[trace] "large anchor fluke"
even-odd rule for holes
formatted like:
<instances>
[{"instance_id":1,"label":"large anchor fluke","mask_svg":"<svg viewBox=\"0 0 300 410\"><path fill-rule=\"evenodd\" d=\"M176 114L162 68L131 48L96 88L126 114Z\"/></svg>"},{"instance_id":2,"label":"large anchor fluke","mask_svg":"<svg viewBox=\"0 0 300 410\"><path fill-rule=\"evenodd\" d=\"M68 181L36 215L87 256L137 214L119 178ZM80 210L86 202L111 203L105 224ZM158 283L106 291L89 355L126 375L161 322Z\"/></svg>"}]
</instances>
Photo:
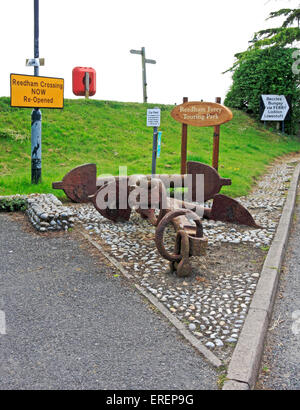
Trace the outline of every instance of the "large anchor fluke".
<instances>
[{"instance_id":1,"label":"large anchor fluke","mask_svg":"<svg viewBox=\"0 0 300 410\"><path fill-rule=\"evenodd\" d=\"M214 196L212 208L205 208L204 213L204 217L208 219L249 226L249 227L262 228L258 225L257 225L249 211L242 205L237 201L227 196L220 194Z\"/></svg>"}]
</instances>

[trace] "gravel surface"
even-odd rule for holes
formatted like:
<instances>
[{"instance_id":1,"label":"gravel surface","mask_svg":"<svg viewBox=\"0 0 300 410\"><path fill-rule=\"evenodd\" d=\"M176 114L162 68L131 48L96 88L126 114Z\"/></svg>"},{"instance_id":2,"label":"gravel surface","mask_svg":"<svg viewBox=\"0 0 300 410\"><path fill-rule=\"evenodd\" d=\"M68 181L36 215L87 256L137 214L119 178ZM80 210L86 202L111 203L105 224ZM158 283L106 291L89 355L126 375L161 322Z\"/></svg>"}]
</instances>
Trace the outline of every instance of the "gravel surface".
<instances>
[{"instance_id":1,"label":"gravel surface","mask_svg":"<svg viewBox=\"0 0 300 410\"><path fill-rule=\"evenodd\" d=\"M237 198L251 213L256 221L264 229L257 229L211 221L203 221L204 236L208 238L208 247L206 256L191 258L193 269L191 277L183 279L170 272L169 263L158 254L154 241L155 228L133 211L129 223L112 223L101 216L91 204L63 204L69 211L73 232L59 234L51 232L39 233L39 238L47 237L57 241L60 237L75 238L79 230L83 229L91 235L93 239L102 246L111 259L116 259L131 276L135 282L150 292L170 310L201 343L213 351L226 365L229 361L243 325L259 278L264 259L275 234L285 200L290 180L296 164L300 158L298 154L277 161L271 166L265 176L259 180L255 188L247 197ZM37 198L39 215L45 213L52 218L53 209L49 201L43 201L40 196L32 196L29 208L35 208ZM64 257L57 257L55 261L56 265L68 263L79 256L71 243L67 242L68 250ZM174 245L175 233L171 226L165 231L165 245L171 250ZM109 272L106 260L97 252L97 263L103 272ZM294 327L298 326L298 309L293 309ZM89 282L93 293L98 283L93 276L93 281ZM64 271L60 271L58 283L64 278ZM120 287L120 295L128 290ZM130 297L137 298L135 293L131 291ZM37 250L40 246L40 239L36 242ZM161 343L162 338L158 338L157 343ZM201 384L201 388L206 388L206 384ZM75 279L71 286L76 287ZM171 383L166 383L167 389Z\"/></svg>"},{"instance_id":2,"label":"gravel surface","mask_svg":"<svg viewBox=\"0 0 300 410\"><path fill-rule=\"evenodd\" d=\"M89 204L73 206L77 213L76 219L111 256L120 262L126 270L134 276L134 280L154 295L207 347L226 363L230 358L242 327L258 281L265 256L275 234L296 162L299 161L299 155L284 161L279 161L269 168L269 172L261 179L248 197L237 198L252 214L257 223L265 229L257 229L220 222L203 221L204 236L208 238L208 250L206 256L191 258L194 272L190 278L182 279L169 272L169 263L158 254L154 241L155 228L133 211L129 223L114 223L104 218ZM171 226L165 237L166 247L173 248L175 240L174 230Z\"/></svg>"},{"instance_id":3,"label":"gravel surface","mask_svg":"<svg viewBox=\"0 0 300 410\"><path fill-rule=\"evenodd\" d=\"M33 195L29 197L27 214L35 229L48 233L58 229L67 231L69 227L83 229L97 241L110 257L118 261L133 278L135 282L150 292L168 308L170 312L183 322L188 330L225 363L229 362L233 349L236 344L251 302L266 254L272 242L282 210L293 171L300 158L298 154L278 160L271 166L265 176L260 179L252 192L246 197L236 198L251 212L256 222L264 229L257 229L215 221L203 221L204 235L208 240L208 247L206 256L190 258L193 269L191 277L183 279L170 272L169 262L160 256L154 242L155 228L133 211L129 223L114 223L101 216L91 204L62 204L53 196ZM165 245L172 253L175 241L175 233L171 224L164 234Z\"/></svg>"},{"instance_id":4,"label":"gravel surface","mask_svg":"<svg viewBox=\"0 0 300 410\"><path fill-rule=\"evenodd\" d=\"M217 375L215 370L179 336L176 330L162 317L150 309L148 304L110 268L97 257L88 252L85 244L76 240L75 232L65 233L35 233L22 213L12 216L0 214L0 373L0 389L179 389L201 389L209 390L217 388Z\"/></svg>"},{"instance_id":5,"label":"gravel surface","mask_svg":"<svg viewBox=\"0 0 300 410\"><path fill-rule=\"evenodd\" d=\"M294 222L281 275L279 286L279 291L276 300L264 352L260 374L257 385L257 389L264 390L300 390L300 268L300 253L299 249L300 237L300 206L298 201Z\"/></svg>"}]
</instances>

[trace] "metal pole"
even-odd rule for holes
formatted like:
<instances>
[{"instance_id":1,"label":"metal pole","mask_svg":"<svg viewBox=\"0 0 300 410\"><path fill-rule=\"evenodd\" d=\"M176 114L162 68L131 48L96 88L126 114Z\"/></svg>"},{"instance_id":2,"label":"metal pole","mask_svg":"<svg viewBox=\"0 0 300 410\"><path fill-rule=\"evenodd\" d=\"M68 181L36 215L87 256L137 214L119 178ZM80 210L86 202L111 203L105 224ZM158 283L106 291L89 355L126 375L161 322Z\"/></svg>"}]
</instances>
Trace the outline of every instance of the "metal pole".
<instances>
[{"instance_id":1,"label":"metal pole","mask_svg":"<svg viewBox=\"0 0 300 410\"><path fill-rule=\"evenodd\" d=\"M34 58L39 58L39 0L34 0ZM39 66L37 65L38 66L34 66L34 74L35 76L39 76Z\"/></svg>"},{"instance_id":2,"label":"metal pole","mask_svg":"<svg viewBox=\"0 0 300 410\"><path fill-rule=\"evenodd\" d=\"M152 176L155 176L156 172L156 168L157 150L157 143L158 131L158 127L153 127L153 143L152 160Z\"/></svg>"},{"instance_id":3,"label":"metal pole","mask_svg":"<svg viewBox=\"0 0 300 410\"><path fill-rule=\"evenodd\" d=\"M145 54L145 47L143 47L141 48L142 54L142 72L143 90L143 102L146 103L147 103L147 89L146 72L146 64L145 59L146 61Z\"/></svg>"},{"instance_id":4,"label":"metal pole","mask_svg":"<svg viewBox=\"0 0 300 410\"><path fill-rule=\"evenodd\" d=\"M41 180L42 167L41 158L41 144L42 122L42 116L41 112L38 108L34 108L31 115L31 184L38 184ZM34 0L34 58L39 58L39 0ZM39 67L37 64L34 68L34 75L39 77Z\"/></svg>"}]
</instances>

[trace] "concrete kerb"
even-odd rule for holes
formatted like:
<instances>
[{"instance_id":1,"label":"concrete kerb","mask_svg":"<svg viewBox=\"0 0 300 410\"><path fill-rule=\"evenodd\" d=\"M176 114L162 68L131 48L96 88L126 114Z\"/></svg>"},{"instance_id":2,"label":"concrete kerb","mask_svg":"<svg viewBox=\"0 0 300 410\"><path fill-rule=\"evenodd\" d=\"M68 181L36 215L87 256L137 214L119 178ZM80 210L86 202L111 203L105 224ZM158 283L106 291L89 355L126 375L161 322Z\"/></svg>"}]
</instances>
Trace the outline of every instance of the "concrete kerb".
<instances>
[{"instance_id":1,"label":"concrete kerb","mask_svg":"<svg viewBox=\"0 0 300 410\"><path fill-rule=\"evenodd\" d=\"M287 197L276 233L275 237L270 248L264 264L250 308L231 360L229 365L227 377L222 390L251 390L255 385L264 346L264 342L272 312L282 263L284 256L289 234L291 223L296 201L297 190L300 174L300 164L298 164L295 169L289 189ZM184 326L176 317L169 312L161 302L151 294L135 283L135 288L146 298L175 326L185 339L195 348L214 366L218 368L224 364L213 353L199 342ZM85 233L81 232L83 236L94 246L128 279L134 279L126 271L119 262L106 253L102 247Z\"/></svg>"},{"instance_id":2,"label":"concrete kerb","mask_svg":"<svg viewBox=\"0 0 300 410\"><path fill-rule=\"evenodd\" d=\"M142 295L164 315L187 341L200 353L216 368L220 368L223 364L221 360L208 349L194 336L186 329L184 324L168 311L168 309L153 295L147 291L137 284L134 285L138 292ZM86 239L102 253L102 255L106 257L110 263L116 267L127 279L133 279L132 275L128 274L119 262L112 257L104 251L104 249L87 234L85 232L81 232L82 236Z\"/></svg>"},{"instance_id":3,"label":"concrete kerb","mask_svg":"<svg viewBox=\"0 0 300 410\"><path fill-rule=\"evenodd\" d=\"M264 346L264 342L273 309L281 268L287 244L289 237L289 233L294 212L297 194L297 190L300 174L300 163L295 168L285 204L275 236L264 264L250 308L228 368L227 381L224 383L223 390L247 390L254 388L257 378Z\"/></svg>"}]
</instances>

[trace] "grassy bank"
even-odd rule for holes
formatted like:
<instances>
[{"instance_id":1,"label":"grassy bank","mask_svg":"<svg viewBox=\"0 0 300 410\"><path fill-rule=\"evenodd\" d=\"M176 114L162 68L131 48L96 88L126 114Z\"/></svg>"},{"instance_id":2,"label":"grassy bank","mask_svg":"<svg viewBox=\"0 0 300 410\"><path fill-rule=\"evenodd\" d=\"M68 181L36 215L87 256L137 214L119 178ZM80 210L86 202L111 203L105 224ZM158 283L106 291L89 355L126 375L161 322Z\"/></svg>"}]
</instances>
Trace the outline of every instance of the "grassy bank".
<instances>
[{"instance_id":1,"label":"grassy bank","mask_svg":"<svg viewBox=\"0 0 300 410\"><path fill-rule=\"evenodd\" d=\"M161 117L162 145L161 156L157 161L157 173L178 173L180 169L181 125L171 118L170 112L173 106L91 100L65 100L64 110L42 109L42 183L36 186L31 184L31 164L30 119L31 109L11 108L9 98L3 97L0 100L0 195L23 194L34 192L52 192L62 198L64 194L51 188L52 181L59 181L71 168L91 161L97 164L98 174L105 173L117 175L119 166L128 166L128 174L138 173L142 174L151 173L152 143L152 129L146 127L146 110L155 106L161 107ZM220 165L219 172L223 178L232 178L232 186L223 188L221 192L234 197L247 194L256 178L264 172L266 166L276 157L295 151L300 151L300 140L268 131L245 114L234 110L234 120L221 126L220 153ZM202 128L188 127L188 159L202 162L212 165L213 128Z\"/></svg>"}]
</instances>

